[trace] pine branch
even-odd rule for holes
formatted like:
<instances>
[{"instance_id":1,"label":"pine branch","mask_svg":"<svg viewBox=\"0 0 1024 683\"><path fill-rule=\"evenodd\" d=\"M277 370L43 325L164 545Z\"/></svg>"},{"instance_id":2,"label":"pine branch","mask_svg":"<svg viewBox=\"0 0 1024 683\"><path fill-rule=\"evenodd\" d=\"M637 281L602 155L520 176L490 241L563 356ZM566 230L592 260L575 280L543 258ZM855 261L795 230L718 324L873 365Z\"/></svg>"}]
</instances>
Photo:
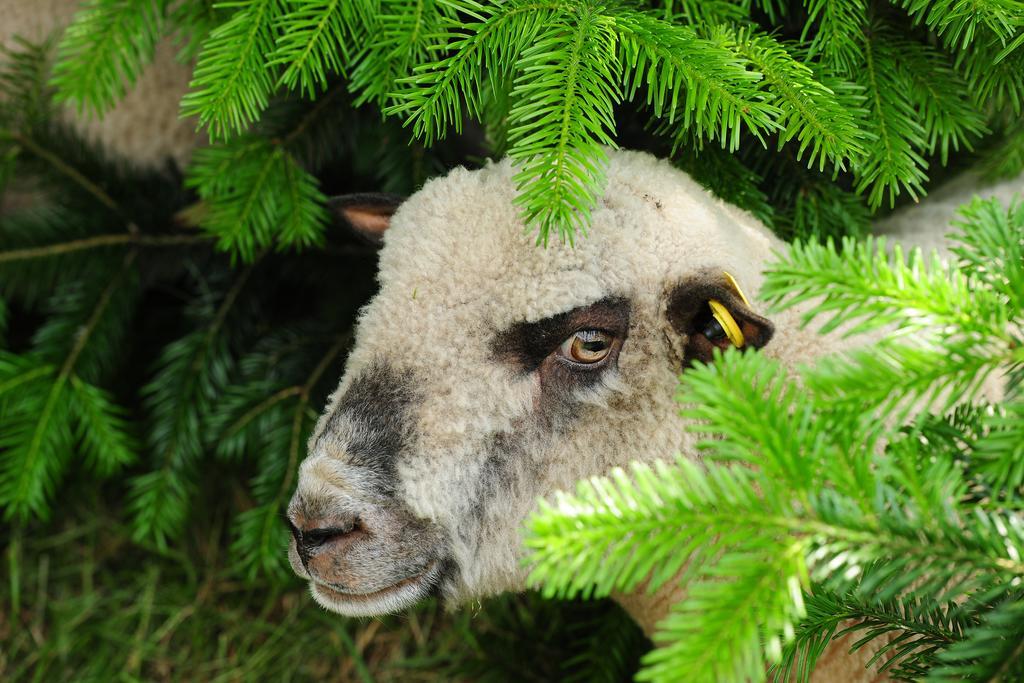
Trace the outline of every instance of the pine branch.
<instances>
[{"instance_id":1,"label":"pine branch","mask_svg":"<svg viewBox=\"0 0 1024 683\"><path fill-rule=\"evenodd\" d=\"M244 135L219 145L214 145L196 152L185 183L196 190L204 203L199 218L200 225L217 239L218 249L232 252L244 261L251 261L258 251L276 241L279 248L308 246L320 243L323 238L323 229L327 222L326 199L319 190L317 180L301 168L282 145L254 135Z\"/></svg>"},{"instance_id":2,"label":"pine branch","mask_svg":"<svg viewBox=\"0 0 1024 683\"><path fill-rule=\"evenodd\" d=\"M708 546L707 555L713 555L715 549L738 542L753 517L765 518L763 507L754 515L755 483L748 469L720 466L703 471L691 463L680 459L672 469L660 461L652 468L634 463L629 474L617 469L607 478L594 478L579 482L574 496L558 492L551 503L542 501L530 520L526 546L531 550L529 584L540 588L547 597L605 597L613 591L630 592L648 578L648 590L655 591L678 573L692 553Z\"/></svg>"},{"instance_id":3,"label":"pine branch","mask_svg":"<svg viewBox=\"0 0 1024 683\"><path fill-rule=\"evenodd\" d=\"M869 205L874 209L880 206L887 192L891 207L901 190L906 190L915 200L924 193L923 183L928 179L925 173L928 164L918 151L926 147L927 133L918 120L910 94L912 90L900 70L900 54L892 48L893 36L876 22L861 35L864 57L863 68L857 70L853 75L857 82L864 87L870 116L868 132L875 141L868 146L868 155L854 166L857 193L868 192Z\"/></svg>"},{"instance_id":4,"label":"pine branch","mask_svg":"<svg viewBox=\"0 0 1024 683\"><path fill-rule=\"evenodd\" d=\"M102 477L108 477L125 466L135 462L138 446L132 436L127 411L113 401L109 394L100 388L85 382L76 376L71 376L69 397L71 401L70 411L76 423L75 430L81 452L88 467Z\"/></svg>"},{"instance_id":5,"label":"pine branch","mask_svg":"<svg viewBox=\"0 0 1024 683\"><path fill-rule=\"evenodd\" d=\"M949 159L949 150L959 151L961 145L971 151L971 141L989 132L985 125L984 117L978 107L969 98L967 83L956 74L945 55L930 47L917 42L905 41L894 41L889 44L898 48L900 69L913 88L912 95L923 128L929 137L924 148L929 155L939 151L941 163L945 166Z\"/></svg>"},{"instance_id":6,"label":"pine branch","mask_svg":"<svg viewBox=\"0 0 1024 683\"><path fill-rule=\"evenodd\" d=\"M130 250L105 264L93 262L97 269L88 279L66 281L48 300L46 308L47 318L37 329L32 339L33 351L47 361L57 363L71 353L75 356L74 373L87 382L97 383L115 367L138 302L139 292L138 272L132 265L138 256L136 251ZM106 277L113 277L117 285L112 289L106 287ZM84 345L75 351L70 350L73 343Z\"/></svg>"},{"instance_id":7,"label":"pine branch","mask_svg":"<svg viewBox=\"0 0 1024 683\"><path fill-rule=\"evenodd\" d=\"M56 366L42 362L28 354L20 355L4 351L0 356L0 399L9 398L15 390L21 391L24 386L34 382L40 378L53 374L56 370Z\"/></svg>"},{"instance_id":8,"label":"pine branch","mask_svg":"<svg viewBox=\"0 0 1024 683\"><path fill-rule=\"evenodd\" d=\"M1024 674L1024 601L1018 596L1008 599L985 616L981 624L967 632L966 637L938 656L945 664L933 671L927 680L942 682L969 680L998 682L1019 680Z\"/></svg>"},{"instance_id":9,"label":"pine branch","mask_svg":"<svg viewBox=\"0 0 1024 683\"><path fill-rule=\"evenodd\" d=\"M392 93L400 87L399 80L411 72L416 65L428 63L431 58L431 51L437 47L437 35L444 35L444 28L456 18L448 4L435 0L382 0L373 28L369 32L374 36L351 61L355 64L351 72L351 91L358 93L355 105L372 102L385 109L394 99Z\"/></svg>"},{"instance_id":10,"label":"pine branch","mask_svg":"<svg viewBox=\"0 0 1024 683\"><path fill-rule=\"evenodd\" d=\"M1012 310L1024 311L1024 246L1018 238L1024 227L1024 198L1016 197L1006 208L996 199L983 200L977 197L959 209L960 218L953 223L957 229L952 237L960 244L952 249L959 258L960 268L971 273L995 292L1003 297Z\"/></svg>"},{"instance_id":11,"label":"pine branch","mask_svg":"<svg viewBox=\"0 0 1024 683\"><path fill-rule=\"evenodd\" d=\"M284 13L283 0L255 0L251 2L235 2L232 6L239 7L227 21L211 31L204 41L190 85L190 92L183 97L181 105L182 116L198 116L200 125L208 127L211 140L228 139L232 134L240 132L258 118L267 105L274 88L275 71L266 64L266 58L274 49Z\"/></svg>"},{"instance_id":12,"label":"pine branch","mask_svg":"<svg viewBox=\"0 0 1024 683\"><path fill-rule=\"evenodd\" d=\"M509 113L510 156L520 164L514 179L520 191L515 201L522 208L526 222L539 228L538 242L546 244L549 234L555 230L564 241L573 242L576 231L585 234L591 211L603 186L605 161L601 145L615 146L613 107L621 98L617 83L620 77L614 55L615 42L611 22L594 7L587 6L570 20L568 16L558 15L537 35L533 44L522 51L516 64L517 77L512 94L515 102Z\"/></svg>"},{"instance_id":13,"label":"pine branch","mask_svg":"<svg viewBox=\"0 0 1024 683\"><path fill-rule=\"evenodd\" d=\"M1013 120L1018 120L1024 108L1024 51L1019 50L1001 59L1001 45L996 41L987 41L980 44L975 44L971 50L958 52L955 65L967 82L976 103L981 107L1008 112Z\"/></svg>"},{"instance_id":14,"label":"pine branch","mask_svg":"<svg viewBox=\"0 0 1024 683\"><path fill-rule=\"evenodd\" d=\"M751 63L754 68L762 74L768 103L777 106L781 112L777 122L779 126L779 149L793 138L799 143L796 153L797 160L802 160L806 152L808 168L817 164L819 170L823 170L827 159L839 169L844 169L846 160L862 156L865 151L862 145L864 134L861 129L864 112L848 106L849 102L840 102L833 92L816 80L810 68L794 59L784 46L769 35L758 35L747 29L738 30L721 29L716 37L718 41L730 46Z\"/></svg>"},{"instance_id":15,"label":"pine branch","mask_svg":"<svg viewBox=\"0 0 1024 683\"><path fill-rule=\"evenodd\" d=\"M670 25L648 14L623 9L614 13L615 28L619 36L619 60L623 65L625 99L633 99L641 85L646 85L646 101L656 117L665 118L668 124L676 123L680 134L693 128L697 138L719 139L724 147L734 151L738 146L741 130L745 128L761 141L763 133L779 128L776 120L782 112L767 101L758 83L763 75L747 69L747 63L723 46L699 38L691 28Z\"/></svg>"},{"instance_id":16,"label":"pine branch","mask_svg":"<svg viewBox=\"0 0 1024 683\"><path fill-rule=\"evenodd\" d=\"M291 492L302 448L313 422L308 415L311 392L325 372L350 343L350 334L342 334L330 347L301 386L282 389L275 394L277 406L284 407L283 400L288 396L297 395L297 399L288 411L279 410L273 419L278 423L270 427L278 436L268 444L264 442L261 447L259 472L251 485L259 505L239 515L236 521L232 548L238 558L241 571L251 578L261 573L279 577L287 575L284 549L287 545L287 532L281 520L286 499ZM270 405L265 405L260 408L264 412L270 409ZM247 413L241 420L252 419ZM287 457L282 457L282 451L287 451Z\"/></svg>"},{"instance_id":17,"label":"pine branch","mask_svg":"<svg viewBox=\"0 0 1024 683\"><path fill-rule=\"evenodd\" d=\"M801 36L801 42L806 41L811 28L816 23L816 31L809 47L809 57L820 56L820 60L836 72L846 76L853 76L865 59L865 54L862 35L864 29L867 12L867 3L863 0L803 0L808 12L808 18Z\"/></svg>"},{"instance_id":18,"label":"pine branch","mask_svg":"<svg viewBox=\"0 0 1024 683\"><path fill-rule=\"evenodd\" d=\"M986 152L981 167L987 179L1006 179L1015 177L1024 173L1024 124L1011 118L1011 122L998 131L996 138L997 143Z\"/></svg>"},{"instance_id":19,"label":"pine branch","mask_svg":"<svg viewBox=\"0 0 1024 683\"><path fill-rule=\"evenodd\" d=\"M279 33L274 52L268 57L268 67L284 67L277 83L291 89L298 89L310 97L315 97L318 89L326 90L329 73L343 74L345 65L351 62L350 45L376 39L375 35L363 27L380 11L376 0L289 0L290 10L278 19Z\"/></svg>"},{"instance_id":20,"label":"pine branch","mask_svg":"<svg viewBox=\"0 0 1024 683\"><path fill-rule=\"evenodd\" d=\"M0 396L20 385L18 401L13 403L5 399L4 419L0 432L0 497L6 519L26 519L31 516L46 517L58 481L74 448L72 405L82 407L67 395L88 346L108 311L109 305L126 277L135 255L131 252L125 258L122 266L99 294L84 323L74 336L63 336L62 343L72 342L63 358L54 358L54 363L38 363L36 370L28 370L23 362L15 361L5 351L6 362L0 364ZM130 454L118 450L95 461L101 470L118 466L121 460L130 459ZM42 361L49 353L45 329L37 337L36 345L41 348ZM120 426L107 422L105 437L114 439L114 431ZM7 375L11 369L20 371L20 377ZM49 373L42 373L40 368L51 368Z\"/></svg>"},{"instance_id":21,"label":"pine branch","mask_svg":"<svg viewBox=\"0 0 1024 683\"><path fill-rule=\"evenodd\" d=\"M1021 496L1024 492L1024 401L1018 400L1009 403L1001 410L995 410L983 420L982 424L987 427L987 432L976 442L972 456L973 469L984 477L990 488L995 499L1002 500Z\"/></svg>"},{"instance_id":22,"label":"pine branch","mask_svg":"<svg viewBox=\"0 0 1024 683\"><path fill-rule=\"evenodd\" d=\"M103 206L115 212L120 211L117 203L105 190L88 178L81 172L63 159L61 154L46 147L33 137L15 132L10 133L10 139L26 151L53 168L55 172L65 177L73 183L81 188Z\"/></svg>"},{"instance_id":23,"label":"pine branch","mask_svg":"<svg viewBox=\"0 0 1024 683\"><path fill-rule=\"evenodd\" d=\"M682 415L701 424L700 432L713 438L697 444L712 460L754 466L767 477L785 486L789 496L800 499L805 507L810 507L812 494L827 480L865 509L870 509L877 484L869 470L871 442L867 430L818 417L819 407L814 398L790 383L781 367L763 362L731 360L717 364L713 373L694 373L681 384L677 400L685 402ZM764 393L764 398L751 401L751 386Z\"/></svg>"},{"instance_id":24,"label":"pine branch","mask_svg":"<svg viewBox=\"0 0 1024 683\"><path fill-rule=\"evenodd\" d=\"M113 233L115 234L97 235L70 241L42 246L0 251L0 264L26 260L47 259L72 253L111 246L173 246L192 245L204 242L208 238L198 235L145 235L129 233Z\"/></svg>"},{"instance_id":25,"label":"pine branch","mask_svg":"<svg viewBox=\"0 0 1024 683\"><path fill-rule=\"evenodd\" d=\"M266 446L268 439L267 434L276 431L279 420L277 415L283 403L301 394L301 387L295 385L276 388L273 382L258 379L248 383L226 387L215 411L210 417L208 426L217 436L214 441L217 455L225 460L239 460L248 455L256 455L253 450L277 451Z\"/></svg>"},{"instance_id":26,"label":"pine branch","mask_svg":"<svg viewBox=\"0 0 1024 683\"><path fill-rule=\"evenodd\" d=\"M152 60L157 42L162 36L164 15L166 7L166 0L87 0L66 30L58 48L52 83L56 86L58 99L73 103L80 112L89 111L100 117L117 102L135 82L142 71Z\"/></svg>"},{"instance_id":27,"label":"pine branch","mask_svg":"<svg viewBox=\"0 0 1024 683\"><path fill-rule=\"evenodd\" d=\"M485 73L510 74L519 55L563 5L557 0L516 0L499 5L481 5L471 0L448 3L453 12L470 16L476 22L459 22L453 18L438 37L438 45L442 45L449 56L432 63L420 65L415 74L399 80L400 90L391 94L396 103L384 110L386 114L405 117L405 126L412 126L413 135L429 144L444 137L449 129L461 133L464 116L478 118L482 97L481 88Z\"/></svg>"},{"instance_id":28,"label":"pine branch","mask_svg":"<svg viewBox=\"0 0 1024 683\"><path fill-rule=\"evenodd\" d=\"M758 552L734 551L704 572L706 578L689 586L686 598L673 606L669 616L659 623L656 639L670 644L656 649L644 657L645 668L636 676L638 681L666 682L683 680L716 682L763 679L767 663L778 661L781 656L782 634L792 634L795 623L805 615L801 590L807 581L803 558L803 543L795 542L768 555Z\"/></svg>"},{"instance_id":29,"label":"pine branch","mask_svg":"<svg viewBox=\"0 0 1024 683\"><path fill-rule=\"evenodd\" d=\"M841 239L848 236L856 238L869 234L871 214L861 198L825 179L817 179L798 188L792 199L793 203L778 221L776 231L782 238L822 242L832 239Z\"/></svg>"},{"instance_id":30,"label":"pine branch","mask_svg":"<svg viewBox=\"0 0 1024 683\"><path fill-rule=\"evenodd\" d=\"M0 217L0 281L0 291L30 307L46 301L65 283L88 277L89 270L97 268L101 264L76 257L82 255L74 250L43 259L25 258L62 240L77 242L88 239L91 226L86 218L68 211L45 206L41 208L16 212Z\"/></svg>"},{"instance_id":31,"label":"pine branch","mask_svg":"<svg viewBox=\"0 0 1024 683\"><path fill-rule=\"evenodd\" d=\"M49 504L72 449L72 436L67 403L61 400L64 381L58 382L51 376L48 380L28 387L36 391L20 394L17 406L5 405L3 424L0 428L0 504L3 508L5 520L26 520L33 517L46 519L49 513Z\"/></svg>"},{"instance_id":32,"label":"pine branch","mask_svg":"<svg viewBox=\"0 0 1024 683\"><path fill-rule=\"evenodd\" d=\"M898 637L877 650L876 657L886 659L881 669L891 671L895 676L911 674L916 677L935 663L934 653L963 638L963 633L975 622L956 605L938 605L926 599L895 600L879 603L858 598L854 593L842 594L816 589L814 593L806 596L807 616L798 626L795 638L784 648L782 660L771 672L774 682L793 681L807 683L817 661L830 641L848 633L867 631L852 647L858 649L883 635L891 633ZM842 622L854 620L855 624L840 628Z\"/></svg>"},{"instance_id":33,"label":"pine branch","mask_svg":"<svg viewBox=\"0 0 1024 683\"><path fill-rule=\"evenodd\" d=\"M48 83L51 67L52 39L48 38L38 43L29 42L20 36L13 36L10 46L0 46L0 58L4 59L0 72L0 89L4 94L4 99L0 103L0 138L6 137L10 131L30 129L51 116L53 92Z\"/></svg>"},{"instance_id":34,"label":"pine branch","mask_svg":"<svg viewBox=\"0 0 1024 683\"><path fill-rule=\"evenodd\" d=\"M842 326L846 336L881 329L898 322L905 331L923 331L930 328L954 330L960 336L1011 341L1007 327L1011 314L1001 296L979 285L975 276L943 263L934 253L928 262L917 248L905 257L898 243L890 251L884 238L856 241L846 237L837 249L836 244L797 243L790 248L786 262L771 266L766 273L763 295L779 311L822 296L822 301L802 317L805 325L818 318L828 317L820 329L823 334Z\"/></svg>"},{"instance_id":35,"label":"pine branch","mask_svg":"<svg viewBox=\"0 0 1024 683\"><path fill-rule=\"evenodd\" d=\"M842 325L845 336L898 325L898 329L868 349L860 349L845 356L823 358L807 375L807 383L824 398L854 406L896 412L899 420L935 401L946 407L975 395L985 379L1000 367L1024 361L1020 345L1012 333L1010 322L1020 307L1008 308L1004 297L964 272L934 259L927 269L919 252L914 251L906 262L898 246L888 254L883 240L860 243L844 239L842 257L833 245L795 244L788 263L779 270L769 269L763 294L778 307L787 308L799 302L822 298L804 317L804 325L819 317L829 316L819 329L827 333ZM879 379L891 374L902 378L899 388ZM976 237L986 229L979 226L971 230ZM985 251L973 257L984 261Z\"/></svg>"},{"instance_id":36,"label":"pine branch","mask_svg":"<svg viewBox=\"0 0 1024 683\"><path fill-rule=\"evenodd\" d=\"M915 22L921 22L937 34L949 49L964 49L977 38L993 36L1004 45L1013 38L1020 29L1024 28L1024 5L1013 0L897 0L896 4L904 7Z\"/></svg>"},{"instance_id":37,"label":"pine branch","mask_svg":"<svg viewBox=\"0 0 1024 683\"><path fill-rule=\"evenodd\" d=\"M202 456L206 440L201 428L203 417L209 413L226 385L235 360L229 351L225 328L228 319L254 269L251 264L240 273L213 311L209 301L197 330L169 344L162 353L153 379L143 390L145 406L152 422L147 437L155 469L133 479L129 504L133 518L133 536L138 540L153 539L160 548L181 529L187 516L195 468Z\"/></svg>"},{"instance_id":38,"label":"pine branch","mask_svg":"<svg viewBox=\"0 0 1024 683\"><path fill-rule=\"evenodd\" d=\"M216 27L225 21L223 4L214 0L193 0L168 7L166 20L171 28L168 33L172 35L180 47L175 59L182 63L194 63L201 51L203 42Z\"/></svg>"}]
</instances>

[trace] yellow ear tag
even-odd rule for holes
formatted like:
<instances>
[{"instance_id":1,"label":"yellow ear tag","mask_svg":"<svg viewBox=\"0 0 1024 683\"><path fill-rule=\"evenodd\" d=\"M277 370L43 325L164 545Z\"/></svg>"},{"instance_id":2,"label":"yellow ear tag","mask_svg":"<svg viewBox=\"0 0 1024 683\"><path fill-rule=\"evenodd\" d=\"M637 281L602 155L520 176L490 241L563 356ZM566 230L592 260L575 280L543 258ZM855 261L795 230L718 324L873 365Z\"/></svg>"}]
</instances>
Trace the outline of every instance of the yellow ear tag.
<instances>
[{"instance_id":1,"label":"yellow ear tag","mask_svg":"<svg viewBox=\"0 0 1024 683\"><path fill-rule=\"evenodd\" d=\"M742 348L745 343L745 338L739 326L727 308L717 300L711 299L708 302L714 318L719 322L731 343L737 348Z\"/></svg>"},{"instance_id":2,"label":"yellow ear tag","mask_svg":"<svg viewBox=\"0 0 1024 683\"><path fill-rule=\"evenodd\" d=\"M722 271L729 285L739 297L745 305L750 306L750 302L749 301L739 286L735 278L727 271Z\"/></svg>"}]
</instances>

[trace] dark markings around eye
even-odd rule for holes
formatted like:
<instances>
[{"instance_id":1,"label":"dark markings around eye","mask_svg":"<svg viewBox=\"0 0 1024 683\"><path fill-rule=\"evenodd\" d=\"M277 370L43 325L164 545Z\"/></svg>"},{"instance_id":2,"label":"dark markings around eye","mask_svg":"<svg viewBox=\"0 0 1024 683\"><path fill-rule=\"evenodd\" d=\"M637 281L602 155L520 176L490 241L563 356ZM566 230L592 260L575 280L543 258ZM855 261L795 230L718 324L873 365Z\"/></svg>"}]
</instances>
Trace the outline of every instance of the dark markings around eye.
<instances>
[{"instance_id":1,"label":"dark markings around eye","mask_svg":"<svg viewBox=\"0 0 1024 683\"><path fill-rule=\"evenodd\" d=\"M624 339L628 331L630 310L629 300L621 297L609 297L581 307L534 322L524 322L515 324L495 337L492 349L496 356L506 359L524 372L531 372L538 369L548 356L554 351L572 334L581 330L602 330L619 339Z\"/></svg>"}]
</instances>

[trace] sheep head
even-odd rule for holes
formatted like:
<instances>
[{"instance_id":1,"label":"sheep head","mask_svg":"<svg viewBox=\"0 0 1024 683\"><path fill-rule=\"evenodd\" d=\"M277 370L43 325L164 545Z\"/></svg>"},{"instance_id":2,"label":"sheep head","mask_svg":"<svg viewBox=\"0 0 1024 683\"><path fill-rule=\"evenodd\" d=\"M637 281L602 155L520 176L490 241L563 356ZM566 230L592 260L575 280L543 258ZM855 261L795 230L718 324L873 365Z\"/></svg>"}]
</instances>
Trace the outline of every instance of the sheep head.
<instances>
[{"instance_id":1,"label":"sheep head","mask_svg":"<svg viewBox=\"0 0 1024 683\"><path fill-rule=\"evenodd\" d=\"M588 236L574 245L535 246L514 202L514 171L507 161L474 172L460 169L430 183L394 210L396 202L364 197L338 205L351 221L378 233L387 228L380 258L379 292L362 312L345 373L311 436L289 512L294 538L288 553L295 572L309 580L314 597L326 608L348 615L373 615L400 610L433 592L452 604L524 587L520 528L539 498L634 460L651 460L694 451L673 399L679 373L692 363L711 361L714 346L763 347L773 335L773 325L748 304L729 273L751 294L759 289L763 264L781 243L753 218L712 197L685 174L643 153L611 152L605 194L594 211ZM786 338L783 325L765 353L782 347L790 358L800 356L799 339Z\"/></svg>"}]
</instances>

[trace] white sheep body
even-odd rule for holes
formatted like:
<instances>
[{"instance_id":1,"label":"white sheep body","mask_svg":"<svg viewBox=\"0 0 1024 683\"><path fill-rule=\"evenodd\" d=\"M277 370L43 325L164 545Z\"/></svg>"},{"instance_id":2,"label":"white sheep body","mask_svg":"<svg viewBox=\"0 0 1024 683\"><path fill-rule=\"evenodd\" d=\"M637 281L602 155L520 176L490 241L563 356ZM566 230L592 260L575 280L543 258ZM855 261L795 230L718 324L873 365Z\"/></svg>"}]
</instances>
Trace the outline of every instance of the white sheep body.
<instances>
[{"instance_id":1,"label":"white sheep body","mask_svg":"<svg viewBox=\"0 0 1024 683\"><path fill-rule=\"evenodd\" d=\"M454 604L524 587L519 530L537 498L568 487L583 477L604 474L630 460L653 461L680 452L697 458L692 435L685 430L672 398L682 360L681 339L665 328L665 298L674 285L700 271L730 271L751 295L760 289L763 267L786 246L753 217L713 197L684 173L644 153L620 151L610 153L605 192L594 211L588 236L572 247L558 244L538 249L515 208L514 169L508 160L474 171L459 169L432 181L399 208L385 237L379 270L380 292L361 314L356 342L342 379L310 441L310 455L302 469L297 499L309 493L326 500L338 490L351 497L353 476L344 462L352 433L332 433L336 408L355 383L382 360L410 372L423 393L411 427L417 436L415 454L398 461L401 498L419 516L449 531L462 575L444 593ZM614 374L584 396L572 397L584 417L559 435L524 428L544 400L536 376L513 375L494 355L494 335L520 321L542 320L611 295L630 299L630 333ZM836 335L825 337L799 327L801 308L774 315L775 337L762 351L790 368L859 343ZM871 646L848 658L842 641L825 654L814 680L875 680L876 672L862 669L875 650ZM478 515L481 483L494 459L488 443L494 434L514 434L521 447L502 474L499 492ZM675 596L670 589L654 596L637 594L617 597L649 634ZM914 236L927 239L946 226L935 226ZM328 598L321 604L338 609Z\"/></svg>"}]
</instances>

